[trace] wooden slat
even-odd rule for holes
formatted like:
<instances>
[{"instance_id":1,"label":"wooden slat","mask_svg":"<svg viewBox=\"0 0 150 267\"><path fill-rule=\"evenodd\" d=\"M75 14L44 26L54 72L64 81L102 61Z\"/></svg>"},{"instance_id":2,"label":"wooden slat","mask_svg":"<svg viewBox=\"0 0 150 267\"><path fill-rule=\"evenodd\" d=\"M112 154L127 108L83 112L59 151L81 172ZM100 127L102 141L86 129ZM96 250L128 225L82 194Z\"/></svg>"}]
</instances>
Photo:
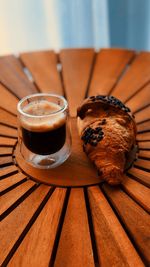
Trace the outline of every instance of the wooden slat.
<instances>
[{"instance_id":1,"label":"wooden slat","mask_svg":"<svg viewBox=\"0 0 150 267\"><path fill-rule=\"evenodd\" d=\"M76 112L77 108L81 103L85 96L89 80L90 72L91 71L94 54L94 53L93 49L72 49L68 50L62 50L60 53L60 60L62 64L62 70L65 89L66 95L69 102L70 115L72 116L76 116Z\"/></svg>"},{"instance_id":2,"label":"wooden slat","mask_svg":"<svg viewBox=\"0 0 150 267\"><path fill-rule=\"evenodd\" d=\"M33 181L29 180L27 181L26 182L22 184L17 186L17 187L12 190L1 196L0 201L0 214L1 214L7 210L11 206L24 194L35 184Z\"/></svg>"},{"instance_id":3,"label":"wooden slat","mask_svg":"<svg viewBox=\"0 0 150 267\"><path fill-rule=\"evenodd\" d=\"M148 132L146 132L137 134L136 140L139 141L150 141L150 131Z\"/></svg>"},{"instance_id":4,"label":"wooden slat","mask_svg":"<svg viewBox=\"0 0 150 267\"><path fill-rule=\"evenodd\" d=\"M4 125L0 125L0 135L8 136L13 138L13 137L17 138L17 129L12 128Z\"/></svg>"},{"instance_id":5,"label":"wooden slat","mask_svg":"<svg viewBox=\"0 0 150 267\"><path fill-rule=\"evenodd\" d=\"M103 185L103 188L108 197L122 221L125 226L127 230L130 234L141 254L145 260L147 264L150 262L150 241L148 237L150 236L150 222L148 213L145 211L127 195L127 194L120 190L120 188L111 187L107 185Z\"/></svg>"},{"instance_id":6,"label":"wooden slat","mask_svg":"<svg viewBox=\"0 0 150 267\"><path fill-rule=\"evenodd\" d=\"M71 192L67 209L63 226L60 239L55 262L54 267L66 266L73 267L79 266L80 267L84 266L88 267L90 266L95 267L94 263L91 243L87 216L83 189L72 189Z\"/></svg>"},{"instance_id":7,"label":"wooden slat","mask_svg":"<svg viewBox=\"0 0 150 267\"><path fill-rule=\"evenodd\" d=\"M13 139L9 137L4 137L0 136L0 146L14 146L16 143L16 139Z\"/></svg>"},{"instance_id":8,"label":"wooden slat","mask_svg":"<svg viewBox=\"0 0 150 267\"><path fill-rule=\"evenodd\" d=\"M150 120L147 121L139 124L137 124L137 129L138 133L148 131L150 131Z\"/></svg>"},{"instance_id":9,"label":"wooden slat","mask_svg":"<svg viewBox=\"0 0 150 267\"><path fill-rule=\"evenodd\" d=\"M55 93L63 95L63 91L62 87L59 73L57 69L57 55L52 51L38 51L40 52L21 53L20 57L24 64L30 71L33 77L35 82L38 86L42 92Z\"/></svg>"},{"instance_id":10,"label":"wooden slat","mask_svg":"<svg viewBox=\"0 0 150 267\"><path fill-rule=\"evenodd\" d=\"M145 158L150 159L150 151L144 151L140 150L138 154L138 157L142 157Z\"/></svg>"},{"instance_id":11,"label":"wooden slat","mask_svg":"<svg viewBox=\"0 0 150 267\"><path fill-rule=\"evenodd\" d=\"M134 164L136 166L141 167L147 170L150 170L150 161L142 159L138 159Z\"/></svg>"},{"instance_id":12,"label":"wooden slat","mask_svg":"<svg viewBox=\"0 0 150 267\"><path fill-rule=\"evenodd\" d=\"M26 176L20 172L20 173L15 174L8 177L2 180L0 180L0 192L4 191L4 190L13 185L14 185L19 182L26 178Z\"/></svg>"},{"instance_id":13,"label":"wooden slat","mask_svg":"<svg viewBox=\"0 0 150 267\"><path fill-rule=\"evenodd\" d=\"M133 246L129 240L125 232L115 215L103 194L98 187L89 187L88 192L90 204L95 235L98 253L99 258L100 266L104 267L108 267L112 266L117 267L124 266L143 266L143 264L135 250Z\"/></svg>"},{"instance_id":14,"label":"wooden slat","mask_svg":"<svg viewBox=\"0 0 150 267\"><path fill-rule=\"evenodd\" d=\"M139 142L138 145L139 149L147 149L145 150L150 149L150 141L146 141L144 142Z\"/></svg>"},{"instance_id":15,"label":"wooden slat","mask_svg":"<svg viewBox=\"0 0 150 267\"><path fill-rule=\"evenodd\" d=\"M0 157L0 167L5 166L12 164L13 164L13 161L12 156L2 156L4 157Z\"/></svg>"},{"instance_id":16,"label":"wooden slat","mask_svg":"<svg viewBox=\"0 0 150 267\"><path fill-rule=\"evenodd\" d=\"M17 128L17 117L11 114L5 110L4 111L1 107L0 109L0 121L1 123L9 125Z\"/></svg>"},{"instance_id":17,"label":"wooden slat","mask_svg":"<svg viewBox=\"0 0 150 267\"><path fill-rule=\"evenodd\" d=\"M96 95L98 94L105 95L109 94L112 88L114 87L123 71L128 63L130 62L134 55L134 52L132 51L120 49L101 49L97 56L93 74L90 87L89 94L90 95Z\"/></svg>"},{"instance_id":18,"label":"wooden slat","mask_svg":"<svg viewBox=\"0 0 150 267\"><path fill-rule=\"evenodd\" d=\"M33 93L36 93L37 91L35 87L27 78L22 69L22 67L18 59L16 58L12 55L8 56L0 57L0 81L8 88L13 92L13 94L20 98Z\"/></svg>"},{"instance_id":19,"label":"wooden slat","mask_svg":"<svg viewBox=\"0 0 150 267\"><path fill-rule=\"evenodd\" d=\"M149 119L150 109L150 104L149 106L145 108L140 111L139 110L136 114L135 112L135 119L137 123L140 123L144 121Z\"/></svg>"},{"instance_id":20,"label":"wooden slat","mask_svg":"<svg viewBox=\"0 0 150 267\"><path fill-rule=\"evenodd\" d=\"M0 156L5 155L12 155L12 152L13 148L11 147L0 147Z\"/></svg>"},{"instance_id":21,"label":"wooden slat","mask_svg":"<svg viewBox=\"0 0 150 267\"><path fill-rule=\"evenodd\" d=\"M17 108L18 98L15 96L8 90L3 86L0 83L0 107L5 109L12 113L17 114Z\"/></svg>"},{"instance_id":22,"label":"wooden slat","mask_svg":"<svg viewBox=\"0 0 150 267\"><path fill-rule=\"evenodd\" d=\"M146 86L132 97L129 101L126 102L126 105L130 108L133 113L142 108L143 108L149 104L150 104L150 83Z\"/></svg>"},{"instance_id":23,"label":"wooden slat","mask_svg":"<svg viewBox=\"0 0 150 267\"><path fill-rule=\"evenodd\" d=\"M146 211L150 212L150 189L141 184L134 180L126 177L126 178L122 184L123 187L129 195L133 198L142 206L143 206Z\"/></svg>"},{"instance_id":24,"label":"wooden slat","mask_svg":"<svg viewBox=\"0 0 150 267\"><path fill-rule=\"evenodd\" d=\"M113 95L125 102L129 97L130 97L149 81L150 81L150 53L146 52L141 52L135 59L130 66L126 73L122 78L118 84L114 89L112 93L112 95Z\"/></svg>"},{"instance_id":25,"label":"wooden slat","mask_svg":"<svg viewBox=\"0 0 150 267\"><path fill-rule=\"evenodd\" d=\"M150 175L149 173L139 169L135 168L131 168L128 172L129 174L133 175L136 180L143 183L144 184L150 187Z\"/></svg>"},{"instance_id":26,"label":"wooden slat","mask_svg":"<svg viewBox=\"0 0 150 267\"><path fill-rule=\"evenodd\" d=\"M32 227L29 231L21 244L12 258L8 266L20 266L24 267L28 266L45 267L49 266L49 262L52 252L57 229L63 204L66 189L56 189L48 201ZM60 266L64 266L63 261Z\"/></svg>"},{"instance_id":27,"label":"wooden slat","mask_svg":"<svg viewBox=\"0 0 150 267\"><path fill-rule=\"evenodd\" d=\"M10 174L18 171L17 167L14 165L12 166L6 167L2 169L0 169L0 177L2 177L6 175L9 175Z\"/></svg>"},{"instance_id":28,"label":"wooden slat","mask_svg":"<svg viewBox=\"0 0 150 267\"><path fill-rule=\"evenodd\" d=\"M1 245L0 256L0 264L3 262L10 251L15 244L21 234L25 228L31 218L48 192L49 191L49 187L44 185L41 185L40 187L35 190L32 194L13 210L1 223L0 232L0 238L2 246Z\"/></svg>"}]
</instances>

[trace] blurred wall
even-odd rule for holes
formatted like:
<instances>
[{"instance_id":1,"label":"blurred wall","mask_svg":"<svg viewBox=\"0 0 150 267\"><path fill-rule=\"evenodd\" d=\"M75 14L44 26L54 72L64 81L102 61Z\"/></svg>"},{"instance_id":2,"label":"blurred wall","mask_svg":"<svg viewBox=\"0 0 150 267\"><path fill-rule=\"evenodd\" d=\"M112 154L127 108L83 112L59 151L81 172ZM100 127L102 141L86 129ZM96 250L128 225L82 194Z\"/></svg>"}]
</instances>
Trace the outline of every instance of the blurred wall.
<instances>
[{"instance_id":1,"label":"blurred wall","mask_svg":"<svg viewBox=\"0 0 150 267\"><path fill-rule=\"evenodd\" d=\"M150 50L150 0L108 0L109 20L110 42L110 46L117 46L130 48L134 48L138 50Z\"/></svg>"},{"instance_id":2,"label":"blurred wall","mask_svg":"<svg viewBox=\"0 0 150 267\"><path fill-rule=\"evenodd\" d=\"M57 50L66 47L94 47L97 49L103 47L108 47L112 46L119 47L132 48L140 50L150 50L150 0L0 0L0 54L17 53L21 51L47 49L53 49Z\"/></svg>"}]
</instances>

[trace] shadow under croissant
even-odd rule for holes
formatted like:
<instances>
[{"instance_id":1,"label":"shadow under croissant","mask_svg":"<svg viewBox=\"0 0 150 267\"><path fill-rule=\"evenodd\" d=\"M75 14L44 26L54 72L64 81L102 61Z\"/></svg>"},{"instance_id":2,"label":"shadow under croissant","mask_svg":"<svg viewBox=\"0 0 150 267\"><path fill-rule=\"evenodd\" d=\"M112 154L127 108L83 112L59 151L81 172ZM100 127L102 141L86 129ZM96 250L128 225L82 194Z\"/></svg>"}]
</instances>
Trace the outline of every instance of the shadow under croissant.
<instances>
[{"instance_id":1,"label":"shadow under croissant","mask_svg":"<svg viewBox=\"0 0 150 267\"><path fill-rule=\"evenodd\" d=\"M138 144L134 145L132 149L131 148L130 152L126 153L126 162L124 172L125 170L125 172L129 170L127 169L130 169L133 165L134 161L138 160L137 159L138 153L139 148L138 150L138 145L136 145Z\"/></svg>"}]
</instances>

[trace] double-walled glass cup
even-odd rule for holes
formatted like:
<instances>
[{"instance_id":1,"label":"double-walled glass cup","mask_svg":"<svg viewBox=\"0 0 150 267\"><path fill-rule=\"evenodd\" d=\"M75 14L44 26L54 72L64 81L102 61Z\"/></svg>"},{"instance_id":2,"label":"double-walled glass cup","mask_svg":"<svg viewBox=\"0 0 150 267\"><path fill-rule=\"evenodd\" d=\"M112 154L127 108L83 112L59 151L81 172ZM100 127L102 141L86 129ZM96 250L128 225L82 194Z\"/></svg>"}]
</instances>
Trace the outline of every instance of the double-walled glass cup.
<instances>
[{"instance_id":1,"label":"double-walled glass cup","mask_svg":"<svg viewBox=\"0 0 150 267\"><path fill-rule=\"evenodd\" d=\"M25 160L31 164L36 167L45 169L49 168L53 168L63 163L69 156L71 152L71 137L69 123L68 108L68 104L65 98L61 96L54 94L39 93L28 96L19 101L17 108L18 114L18 120L19 124L18 129L18 143L21 155Z\"/></svg>"}]
</instances>

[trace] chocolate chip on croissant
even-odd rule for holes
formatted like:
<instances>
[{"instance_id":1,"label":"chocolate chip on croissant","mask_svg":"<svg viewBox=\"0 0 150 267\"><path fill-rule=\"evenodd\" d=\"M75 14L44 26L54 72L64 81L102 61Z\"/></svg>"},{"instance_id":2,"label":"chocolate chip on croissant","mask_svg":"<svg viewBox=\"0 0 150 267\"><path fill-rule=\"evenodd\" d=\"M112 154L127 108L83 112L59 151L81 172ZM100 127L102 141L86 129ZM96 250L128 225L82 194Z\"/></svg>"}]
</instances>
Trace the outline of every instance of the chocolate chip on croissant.
<instances>
[{"instance_id":1,"label":"chocolate chip on croissant","mask_svg":"<svg viewBox=\"0 0 150 267\"><path fill-rule=\"evenodd\" d=\"M77 121L79 134L83 143L83 148L86 153L90 159L95 165L102 180L107 182L113 185L121 183L124 177L123 172L131 165L135 158L136 152L136 125L133 117L129 108L124 105L121 101L116 98L112 96L106 96L98 95L96 96L92 96L84 100L81 106L77 110Z\"/></svg>"}]
</instances>

